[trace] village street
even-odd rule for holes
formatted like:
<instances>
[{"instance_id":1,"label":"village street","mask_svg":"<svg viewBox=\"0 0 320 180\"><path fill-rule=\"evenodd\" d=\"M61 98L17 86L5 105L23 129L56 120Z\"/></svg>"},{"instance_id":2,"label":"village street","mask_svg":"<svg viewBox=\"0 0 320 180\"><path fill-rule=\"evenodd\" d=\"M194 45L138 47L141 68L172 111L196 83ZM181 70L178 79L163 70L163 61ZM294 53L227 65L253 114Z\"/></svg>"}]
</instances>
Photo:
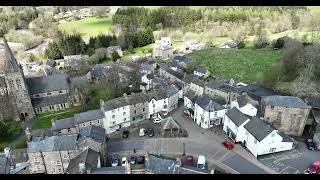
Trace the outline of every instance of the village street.
<instances>
[{"instance_id":1,"label":"village street","mask_svg":"<svg viewBox=\"0 0 320 180\"><path fill-rule=\"evenodd\" d=\"M135 138L117 141L108 142L107 147L108 154L128 155L127 156L133 155L133 148L138 152L135 154L143 154L145 150L153 154L158 154L183 155L183 143L185 143L185 154L194 156L195 159L200 155L204 155L209 163L209 167L218 167L226 170L227 172L245 174L255 174L278 173L269 168L258 161L248 152L241 147L236 145L233 150L229 151L221 144L225 139L224 135L220 130L215 133L211 130L205 130L198 127L193 121L185 119L183 115L183 107L181 106L171 115L182 127L188 131L189 136L186 138L151 138L147 137Z\"/></svg>"}]
</instances>

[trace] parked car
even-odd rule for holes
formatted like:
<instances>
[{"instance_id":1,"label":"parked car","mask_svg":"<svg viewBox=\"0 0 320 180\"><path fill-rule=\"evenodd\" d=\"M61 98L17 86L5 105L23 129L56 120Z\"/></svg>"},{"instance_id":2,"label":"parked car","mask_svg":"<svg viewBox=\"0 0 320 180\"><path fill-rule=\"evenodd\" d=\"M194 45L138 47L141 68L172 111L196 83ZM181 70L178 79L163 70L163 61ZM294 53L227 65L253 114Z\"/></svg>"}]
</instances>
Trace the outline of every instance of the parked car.
<instances>
[{"instance_id":1,"label":"parked car","mask_svg":"<svg viewBox=\"0 0 320 180\"><path fill-rule=\"evenodd\" d=\"M311 150L315 150L316 148L315 144L312 139L307 139L306 144L308 149Z\"/></svg>"},{"instance_id":2,"label":"parked car","mask_svg":"<svg viewBox=\"0 0 320 180\"><path fill-rule=\"evenodd\" d=\"M130 164L135 164L136 162L136 157L135 156L131 156L130 159Z\"/></svg>"},{"instance_id":3,"label":"parked car","mask_svg":"<svg viewBox=\"0 0 320 180\"><path fill-rule=\"evenodd\" d=\"M146 132L145 128L141 128L139 131L139 135L140 137L145 136L145 130Z\"/></svg>"},{"instance_id":4,"label":"parked car","mask_svg":"<svg viewBox=\"0 0 320 180\"><path fill-rule=\"evenodd\" d=\"M147 131L147 133L149 137L153 137L155 134L154 129L152 128L148 128Z\"/></svg>"},{"instance_id":5,"label":"parked car","mask_svg":"<svg viewBox=\"0 0 320 180\"><path fill-rule=\"evenodd\" d=\"M140 156L136 158L136 163L139 164L144 164L145 161L145 157L144 156Z\"/></svg>"},{"instance_id":6,"label":"parked car","mask_svg":"<svg viewBox=\"0 0 320 180\"><path fill-rule=\"evenodd\" d=\"M119 160L117 155L113 155L111 158L111 166L114 167L119 165Z\"/></svg>"},{"instance_id":7,"label":"parked car","mask_svg":"<svg viewBox=\"0 0 320 180\"><path fill-rule=\"evenodd\" d=\"M313 163L307 168L306 173L309 174L320 174L320 161L317 161Z\"/></svg>"},{"instance_id":8,"label":"parked car","mask_svg":"<svg viewBox=\"0 0 320 180\"><path fill-rule=\"evenodd\" d=\"M187 156L186 159L186 165L191 166L193 166L193 156Z\"/></svg>"},{"instance_id":9,"label":"parked car","mask_svg":"<svg viewBox=\"0 0 320 180\"><path fill-rule=\"evenodd\" d=\"M126 166L127 160L127 158L125 157L123 157L121 162L122 166Z\"/></svg>"},{"instance_id":10,"label":"parked car","mask_svg":"<svg viewBox=\"0 0 320 180\"><path fill-rule=\"evenodd\" d=\"M232 150L233 148L234 147L232 142L230 141L225 141L222 143L228 150Z\"/></svg>"},{"instance_id":11,"label":"parked car","mask_svg":"<svg viewBox=\"0 0 320 180\"><path fill-rule=\"evenodd\" d=\"M129 131L123 131L123 138L128 138L129 135Z\"/></svg>"},{"instance_id":12,"label":"parked car","mask_svg":"<svg viewBox=\"0 0 320 180\"><path fill-rule=\"evenodd\" d=\"M154 118L153 121L153 123L158 124L156 123L161 123L161 119L159 118Z\"/></svg>"},{"instance_id":13,"label":"parked car","mask_svg":"<svg viewBox=\"0 0 320 180\"><path fill-rule=\"evenodd\" d=\"M197 168L201 169L205 169L206 159L205 161L205 156L201 155L199 155L197 163Z\"/></svg>"}]
</instances>

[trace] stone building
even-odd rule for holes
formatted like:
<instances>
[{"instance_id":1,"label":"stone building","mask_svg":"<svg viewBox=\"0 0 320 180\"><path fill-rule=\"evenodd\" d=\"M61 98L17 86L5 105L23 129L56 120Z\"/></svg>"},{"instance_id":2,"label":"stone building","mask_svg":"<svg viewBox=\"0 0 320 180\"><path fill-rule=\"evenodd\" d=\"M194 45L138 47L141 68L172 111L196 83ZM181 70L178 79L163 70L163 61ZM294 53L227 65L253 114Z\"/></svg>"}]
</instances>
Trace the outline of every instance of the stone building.
<instances>
[{"instance_id":1,"label":"stone building","mask_svg":"<svg viewBox=\"0 0 320 180\"><path fill-rule=\"evenodd\" d=\"M26 83L29 88L29 92L32 100L32 104L37 114L48 112L58 111L66 109L70 107L71 105L69 93L69 85L67 77L64 75L49 75L51 76L46 76L30 78L26 79Z\"/></svg>"},{"instance_id":2,"label":"stone building","mask_svg":"<svg viewBox=\"0 0 320 180\"><path fill-rule=\"evenodd\" d=\"M103 123L104 115L100 108L96 110L93 110L76 114L75 113L74 117L62 119L60 120L54 120L52 123L52 127L51 129L56 135L61 134L68 134L79 133L79 129L80 130L86 127L92 126L103 127Z\"/></svg>"},{"instance_id":3,"label":"stone building","mask_svg":"<svg viewBox=\"0 0 320 180\"><path fill-rule=\"evenodd\" d=\"M17 62L5 38L3 38L4 44L5 53L4 74L5 79L8 92L8 94L12 97L14 105L16 109L16 118L17 116L19 120L28 120L32 119L35 115L35 113L32 105L28 87L25 82L25 79L22 68Z\"/></svg>"},{"instance_id":4,"label":"stone building","mask_svg":"<svg viewBox=\"0 0 320 180\"><path fill-rule=\"evenodd\" d=\"M71 135L66 135L46 137L33 137L31 142L28 142L28 146L27 151L29 159L29 165L30 163L29 169L31 174L45 173L46 174L59 174L63 173L68 166L70 159L74 158L75 156L79 154L79 149L77 146L77 134L73 134Z\"/></svg>"},{"instance_id":5,"label":"stone building","mask_svg":"<svg viewBox=\"0 0 320 180\"><path fill-rule=\"evenodd\" d=\"M156 58L160 58L165 59L169 58L173 56L173 49L172 44L170 38L166 37L164 37L160 39L162 40L156 40L156 41L153 48L153 57Z\"/></svg>"},{"instance_id":6,"label":"stone building","mask_svg":"<svg viewBox=\"0 0 320 180\"><path fill-rule=\"evenodd\" d=\"M264 119L272 125L281 132L288 134L288 135L301 136L304 130L305 125L311 108L300 99L296 97L286 96L280 96L276 95L272 96L262 97L261 108Z\"/></svg>"},{"instance_id":7,"label":"stone building","mask_svg":"<svg viewBox=\"0 0 320 180\"><path fill-rule=\"evenodd\" d=\"M147 119L148 111L148 100L145 94L140 93L138 94L133 94L127 98L131 99L129 101L131 102L130 107L130 117L131 123L136 123L144 120Z\"/></svg>"},{"instance_id":8,"label":"stone building","mask_svg":"<svg viewBox=\"0 0 320 180\"><path fill-rule=\"evenodd\" d=\"M159 65L160 67L159 72L160 76L164 76L168 78L170 82L172 82L176 81L181 82L183 83L182 78L183 80L184 75L182 71L176 70L176 71L169 67L169 66L165 64L161 64Z\"/></svg>"},{"instance_id":9,"label":"stone building","mask_svg":"<svg viewBox=\"0 0 320 180\"><path fill-rule=\"evenodd\" d=\"M105 133L105 129L101 127L93 126L89 126L81 129L80 130L77 141L78 147L81 149L85 149L88 147L97 152L100 154L100 161L102 165L106 165L107 155L106 148Z\"/></svg>"},{"instance_id":10,"label":"stone building","mask_svg":"<svg viewBox=\"0 0 320 180\"><path fill-rule=\"evenodd\" d=\"M98 168L101 168L100 156L99 153L89 148L87 148L77 156L70 160L70 162L67 169L66 168L65 174L91 174L91 172Z\"/></svg>"}]
</instances>

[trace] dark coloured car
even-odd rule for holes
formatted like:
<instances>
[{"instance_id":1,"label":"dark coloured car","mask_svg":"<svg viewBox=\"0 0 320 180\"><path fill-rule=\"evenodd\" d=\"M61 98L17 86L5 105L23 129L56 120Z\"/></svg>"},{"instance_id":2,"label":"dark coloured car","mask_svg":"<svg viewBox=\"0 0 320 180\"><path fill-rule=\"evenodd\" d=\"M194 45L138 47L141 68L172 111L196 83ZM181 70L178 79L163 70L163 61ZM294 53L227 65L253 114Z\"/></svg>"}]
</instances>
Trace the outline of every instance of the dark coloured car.
<instances>
[{"instance_id":1,"label":"dark coloured car","mask_svg":"<svg viewBox=\"0 0 320 180\"><path fill-rule=\"evenodd\" d=\"M129 135L129 131L123 131L123 138L128 138Z\"/></svg>"},{"instance_id":2,"label":"dark coloured car","mask_svg":"<svg viewBox=\"0 0 320 180\"><path fill-rule=\"evenodd\" d=\"M307 139L306 144L308 149L311 150L315 150L316 148L315 144L312 139Z\"/></svg>"},{"instance_id":3,"label":"dark coloured car","mask_svg":"<svg viewBox=\"0 0 320 180\"><path fill-rule=\"evenodd\" d=\"M130 164L135 164L136 162L136 157L135 156L131 156L130 159Z\"/></svg>"},{"instance_id":4,"label":"dark coloured car","mask_svg":"<svg viewBox=\"0 0 320 180\"><path fill-rule=\"evenodd\" d=\"M155 134L154 129L152 128L148 128L147 131L147 133L149 137L153 137Z\"/></svg>"},{"instance_id":5,"label":"dark coloured car","mask_svg":"<svg viewBox=\"0 0 320 180\"><path fill-rule=\"evenodd\" d=\"M193 166L193 156L187 156L186 159L186 165L191 166Z\"/></svg>"},{"instance_id":6,"label":"dark coloured car","mask_svg":"<svg viewBox=\"0 0 320 180\"><path fill-rule=\"evenodd\" d=\"M136 158L136 163L139 164L144 164L145 161L145 157L144 156L140 156Z\"/></svg>"}]
</instances>

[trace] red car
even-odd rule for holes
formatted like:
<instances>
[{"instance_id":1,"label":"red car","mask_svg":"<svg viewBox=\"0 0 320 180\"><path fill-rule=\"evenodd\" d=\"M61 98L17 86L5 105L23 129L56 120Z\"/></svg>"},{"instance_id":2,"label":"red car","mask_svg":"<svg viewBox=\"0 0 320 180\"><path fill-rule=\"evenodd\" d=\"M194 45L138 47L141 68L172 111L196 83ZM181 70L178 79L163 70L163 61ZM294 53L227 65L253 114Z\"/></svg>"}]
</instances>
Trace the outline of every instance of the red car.
<instances>
[{"instance_id":1,"label":"red car","mask_svg":"<svg viewBox=\"0 0 320 180\"><path fill-rule=\"evenodd\" d=\"M234 146L233 147L233 143L229 141L225 141L222 143L228 150L232 150Z\"/></svg>"},{"instance_id":2,"label":"red car","mask_svg":"<svg viewBox=\"0 0 320 180\"><path fill-rule=\"evenodd\" d=\"M308 167L307 172L309 174L319 174L320 172L320 161L317 161L313 163Z\"/></svg>"}]
</instances>

